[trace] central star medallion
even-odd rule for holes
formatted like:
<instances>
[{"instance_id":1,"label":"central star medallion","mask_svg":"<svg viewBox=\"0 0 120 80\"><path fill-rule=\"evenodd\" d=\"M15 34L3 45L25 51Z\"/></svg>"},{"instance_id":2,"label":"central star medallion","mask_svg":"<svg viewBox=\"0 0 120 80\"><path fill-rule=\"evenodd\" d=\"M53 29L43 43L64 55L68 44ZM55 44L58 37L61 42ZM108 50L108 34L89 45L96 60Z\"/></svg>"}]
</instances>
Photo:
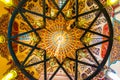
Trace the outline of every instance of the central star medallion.
<instances>
[{"instance_id":1,"label":"central star medallion","mask_svg":"<svg viewBox=\"0 0 120 80\"><path fill-rule=\"evenodd\" d=\"M79 29L74 27L75 28L71 28L69 27L73 24L74 20L65 20L63 16L62 18L60 14L57 19L53 20L47 20L46 24L46 28L41 30L38 32L41 38L41 41L39 45L37 46L39 47L45 50L46 50L47 57L55 57L59 60L58 61L62 62L66 57L75 58L75 56L76 50L82 47L83 47L81 41L80 43L80 38L83 32L83 31Z\"/></svg>"}]
</instances>

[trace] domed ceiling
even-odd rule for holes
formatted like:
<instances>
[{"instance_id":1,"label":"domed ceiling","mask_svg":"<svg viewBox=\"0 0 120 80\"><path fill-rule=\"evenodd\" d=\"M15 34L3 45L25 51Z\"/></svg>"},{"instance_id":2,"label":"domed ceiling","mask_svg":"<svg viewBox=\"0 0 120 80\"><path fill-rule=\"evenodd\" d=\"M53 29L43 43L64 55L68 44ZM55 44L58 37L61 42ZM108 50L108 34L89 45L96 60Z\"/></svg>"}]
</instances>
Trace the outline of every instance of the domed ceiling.
<instances>
[{"instance_id":1,"label":"domed ceiling","mask_svg":"<svg viewBox=\"0 0 120 80\"><path fill-rule=\"evenodd\" d=\"M0 52L1 56L8 61L7 65L11 67L3 74L5 75L11 70L17 71L18 77L16 77L16 80L28 80L28 78L40 80L63 80L61 79L70 80L88 80L94 78L91 80L96 80L105 79L105 70L109 67L111 67L114 62L117 61L119 62L120 57L119 54L119 46L120 42L119 27L120 26L119 21L119 3L114 6L106 5L106 1L102 0L99 1L95 0L44 0L31 0L23 1L22 0L18 2L14 2L14 7L9 6L4 8L8 13L1 15L0 20L0 48L1 46ZM19 7L15 6L20 2ZM111 17L112 24L109 22ZM104 67L104 65L107 60L107 63ZM114 38L113 34L112 29L114 32ZM22 75L23 72L26 76ZM106 9L109 14L106 13ZM113 23L113 29L111 28ZM111 46L113 41L113 47ZM111 55L109 55L111 49ZM97 72L101 72L98 74L97 76ZM9 22L9 27L8 25Z\"/></svg>"}]
</instances>

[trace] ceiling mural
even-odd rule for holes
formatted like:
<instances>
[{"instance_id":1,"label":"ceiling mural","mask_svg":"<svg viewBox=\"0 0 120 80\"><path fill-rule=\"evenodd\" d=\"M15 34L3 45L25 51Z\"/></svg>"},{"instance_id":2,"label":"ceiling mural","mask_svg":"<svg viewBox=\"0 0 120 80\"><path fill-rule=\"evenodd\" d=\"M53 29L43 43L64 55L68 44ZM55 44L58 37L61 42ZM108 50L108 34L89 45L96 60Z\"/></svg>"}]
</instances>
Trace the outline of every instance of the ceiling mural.
<instances>
[{"instance_id":1,"label":"ceiling mural","mask_svg":"<svg viewBox=\"0 0 120 80\"><path fill-rule=\"evenodd\" d=\"M27 73L29 78L32 76L32 79L43 80L47 79L48 80L63 80L61 79L70 80L75 80L77 74L77 80L87 80L89 76L93 75L98 69L99 65L101 65L106 57L107 59L108 51L109 47L112 42L109 39L112 33L109 25L104 13L99 9L99 5L95 1L97 0L78 0L78 5L76 6L75 0L52 0L54 1L46 0L27 0L26 2L20 0L17 2L14 1L14 6L5 7L5 9L9 13L3 14L0 18L0 55L8 60L7 66L8 65L12 66L2 75L6 76L11 70L15 70L18 76L13 78L16 80L30 80L23 74ZM114 34L112 50L108 59L108 63L104 67L92 80L107 80L105 71L110 67L114 69L115 61L118 65L120 58L119 51L120 38L119 27L120 27L119 20L119 3L114 6L106 5L108 1L104 0L99 0L106 9L112 21ZM20 1L24 3L17 12L16 7ZM11 20L12 25L10 25L10 17L15 14L14 19L15 20ZM20 67L15 65L18 60ZM10 49L11 47L13 51L13 54ZM23 68L25 71L20 72ZM17 60L16 62L14 58L18 59ZM14 12L16 9L17 13ZM79 14L76 14L76 10L77 12ZM77 65L77 70L75 69ZM119 72L116 73L120 74ZM8 26L9 23L9 28Z\"/></svg>"}]
</instances>

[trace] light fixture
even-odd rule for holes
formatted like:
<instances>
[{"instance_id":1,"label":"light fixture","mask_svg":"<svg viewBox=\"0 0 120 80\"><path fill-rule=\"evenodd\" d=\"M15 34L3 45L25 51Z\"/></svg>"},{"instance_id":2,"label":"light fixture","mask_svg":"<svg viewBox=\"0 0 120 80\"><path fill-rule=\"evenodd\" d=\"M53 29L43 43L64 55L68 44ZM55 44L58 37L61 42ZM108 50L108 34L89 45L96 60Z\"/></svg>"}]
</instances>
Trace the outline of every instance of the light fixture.
<instances>
[{"instance_id":1,"label":"light fixture","mask_svg":"<svg viewBox=\"0 0 120 80\"><path fill-rule=\"evenodd\" d=\"M12 80L16 78L17 76L17 72L15 70L11 70L7 75L2 78L2 80Z\"/></svg>"},{"instance_id":2,"label":"light fixture","mask_svg":"<svg viewBox=\"0 0 120 80\"><path fill-rule=\"evenodd\" d=\"M2 35L0 35L0 43L5 43L5 37Z\"/></svg>"},{"instance_id":3,"label":"light fixture","mask_svg":"<svg viewBox=\"0 0 120 80\"><path fill-rule=\"evenodd\" d=\"M52 8L50 14L51 18L55 18L57 15L57 10L53 9Z\"/></svg>"},{"instance_id":4,"label":"light fixture","mask_svg":"<svg viewBox=\"0 0 120 80\"><path fill-rule=\"evenodd\" d=\"M73 17L72 16L72 9L69 9L66 13L66 17L69 18Z\"/></svg>"},{"instance_id":5,"label":"light fixture","mask_svg":"<svg viewBox=\"0 0 120 80\"><path fill-rule=\"evenodd\" d=\"M13 0L0 0L2 2L6 5L9 6L13 6L14 4L13 5Z\"/></svg>"},{"instance_id":6,"label":"light fixture","mask_svg":"<svg viewBox=\"0 0 120 80\"><path fill-rule=\"evenodd\" d=\"M39 38L35 35L33 34L31 38L31 40L34 44L35 43L39 41Z\"/></svg>"},{"instance_id":7,"label":"light fixture","mask_svg":"<svg viewBox=\"0 0 120 80\"><path fill-rule=\"evenodd\" d=\"M107 0L107 5L114 5L120 0Z\"/></svg>"},{"instance_id":8,"label":"light fixture","mask_svg":"<svg viewBox=\"0 0 120 80\"><path fill-rule=\"evenodd\" d=\"M41 20L37 21L35 21L35 26L36 24L39 28L43 28L44 26L44 22Z\"/></svg>"}]
</instances>

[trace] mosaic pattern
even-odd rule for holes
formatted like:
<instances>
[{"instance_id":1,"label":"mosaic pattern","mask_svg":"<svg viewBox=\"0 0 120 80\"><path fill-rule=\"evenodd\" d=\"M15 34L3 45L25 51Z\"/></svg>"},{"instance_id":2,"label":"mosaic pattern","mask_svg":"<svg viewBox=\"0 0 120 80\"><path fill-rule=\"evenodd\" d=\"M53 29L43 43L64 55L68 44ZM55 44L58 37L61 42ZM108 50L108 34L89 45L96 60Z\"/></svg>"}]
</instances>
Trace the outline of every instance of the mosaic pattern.
<instances>
[{"instance_id":1,"label":"mosaic pattern","mask_svg":"<svg viewBox=\"0 0 120 80\"><path fill-rule=\"evenodd\" d=\"M9 14L5 14L1 16L0 19L0 55L5 58L8 59L9 59L9 51L7 46L8 42L7 41L7 28L9 28L5 25L8 25L9 20L7 20L11 17L10 16ZM6 49L6 50L5 51L5 49Z\"/></svg>"},{"instance_id":2,"label":"mosaic pattern","mask_svg":"<svg viewBox=\"0 0 120 80\"><path fill-rule=\"evenodd\" d=\"M117 60L120 60L119 49L120 49L120 45L118 44L120 44L119 39L120 34L119 31L120 24L116 21L114 21L114 33L115 31L114 36L114 40L113 44L114 42L113 47L111 53L110 60L110 64Z\"/></svg>"},{"instance_id":3,"label":"mosaic pattern","mask_svg":"<svg viewBox=\"0 0 120 80\"><path fill-rule=\"evenodd\" d=\"M60 8L59 4L59 0L55 0L51 1L47 0L46 1L42 0L32 0L24 1L24 0L21 2L26 3L19 9L18 10L18 14L14 13L16 16L14 17L17 22L17 27L13 28L11 24L9 27L13 29L8 31L12 33L14 29L18 29L17 34L13 33L8 35L11 40L9 41L9 45L14 52L11 52L12 56L17 56L13 58L15 61L19 60L20 64L16 64L19 66L23 66L24 67L20 67L24 69L23 73L27 72L26 76L30 75L29 76L29 78L34 79L40 79L44 80L59 79L58 75L60 75L63 79L74 80L90 79L94 77L93 73L97 70L99 70L99 66L102 62L105 59L103 58L107 59L107 49L109 48L109 44L111 33L109 30L111 30L109 26L104 27L107 23L107 21L104 16L103 12L100 10L98 5L96 4L97 0L78 0L78 4L73 0L68 0L63 4L61 8ZM11 43L13 46L13 43L16 47L11 46Z\"/></svg>"},{"instance_id":4,"label":"mosaic pattern","mask_svg":"<svg viewBox=\"0 0 120 80\"><path fill-rule=\"evenodd\" d=\"M76 28L70 29L72 30L67 30L67 27L70 27L67 25L73 25L70 23L73 23L73 21L65 21L63 17L62 19L62 15L61 17L60 15L58 19L54 21L49 21L48 19L46 26L46 28L49 30L44 29L37 32L39 33L41 38L41 43L37 46L40 47L45 50L46 50L47 56L51 57L55 57L61 62L67 57L75 58L75 51L79 48L83 47L82 43L79 40L81 36L83 33L83 31ZM50 22L51 24L52 22L52 28L51 26Z\"/></svg>"}]
</instances>

